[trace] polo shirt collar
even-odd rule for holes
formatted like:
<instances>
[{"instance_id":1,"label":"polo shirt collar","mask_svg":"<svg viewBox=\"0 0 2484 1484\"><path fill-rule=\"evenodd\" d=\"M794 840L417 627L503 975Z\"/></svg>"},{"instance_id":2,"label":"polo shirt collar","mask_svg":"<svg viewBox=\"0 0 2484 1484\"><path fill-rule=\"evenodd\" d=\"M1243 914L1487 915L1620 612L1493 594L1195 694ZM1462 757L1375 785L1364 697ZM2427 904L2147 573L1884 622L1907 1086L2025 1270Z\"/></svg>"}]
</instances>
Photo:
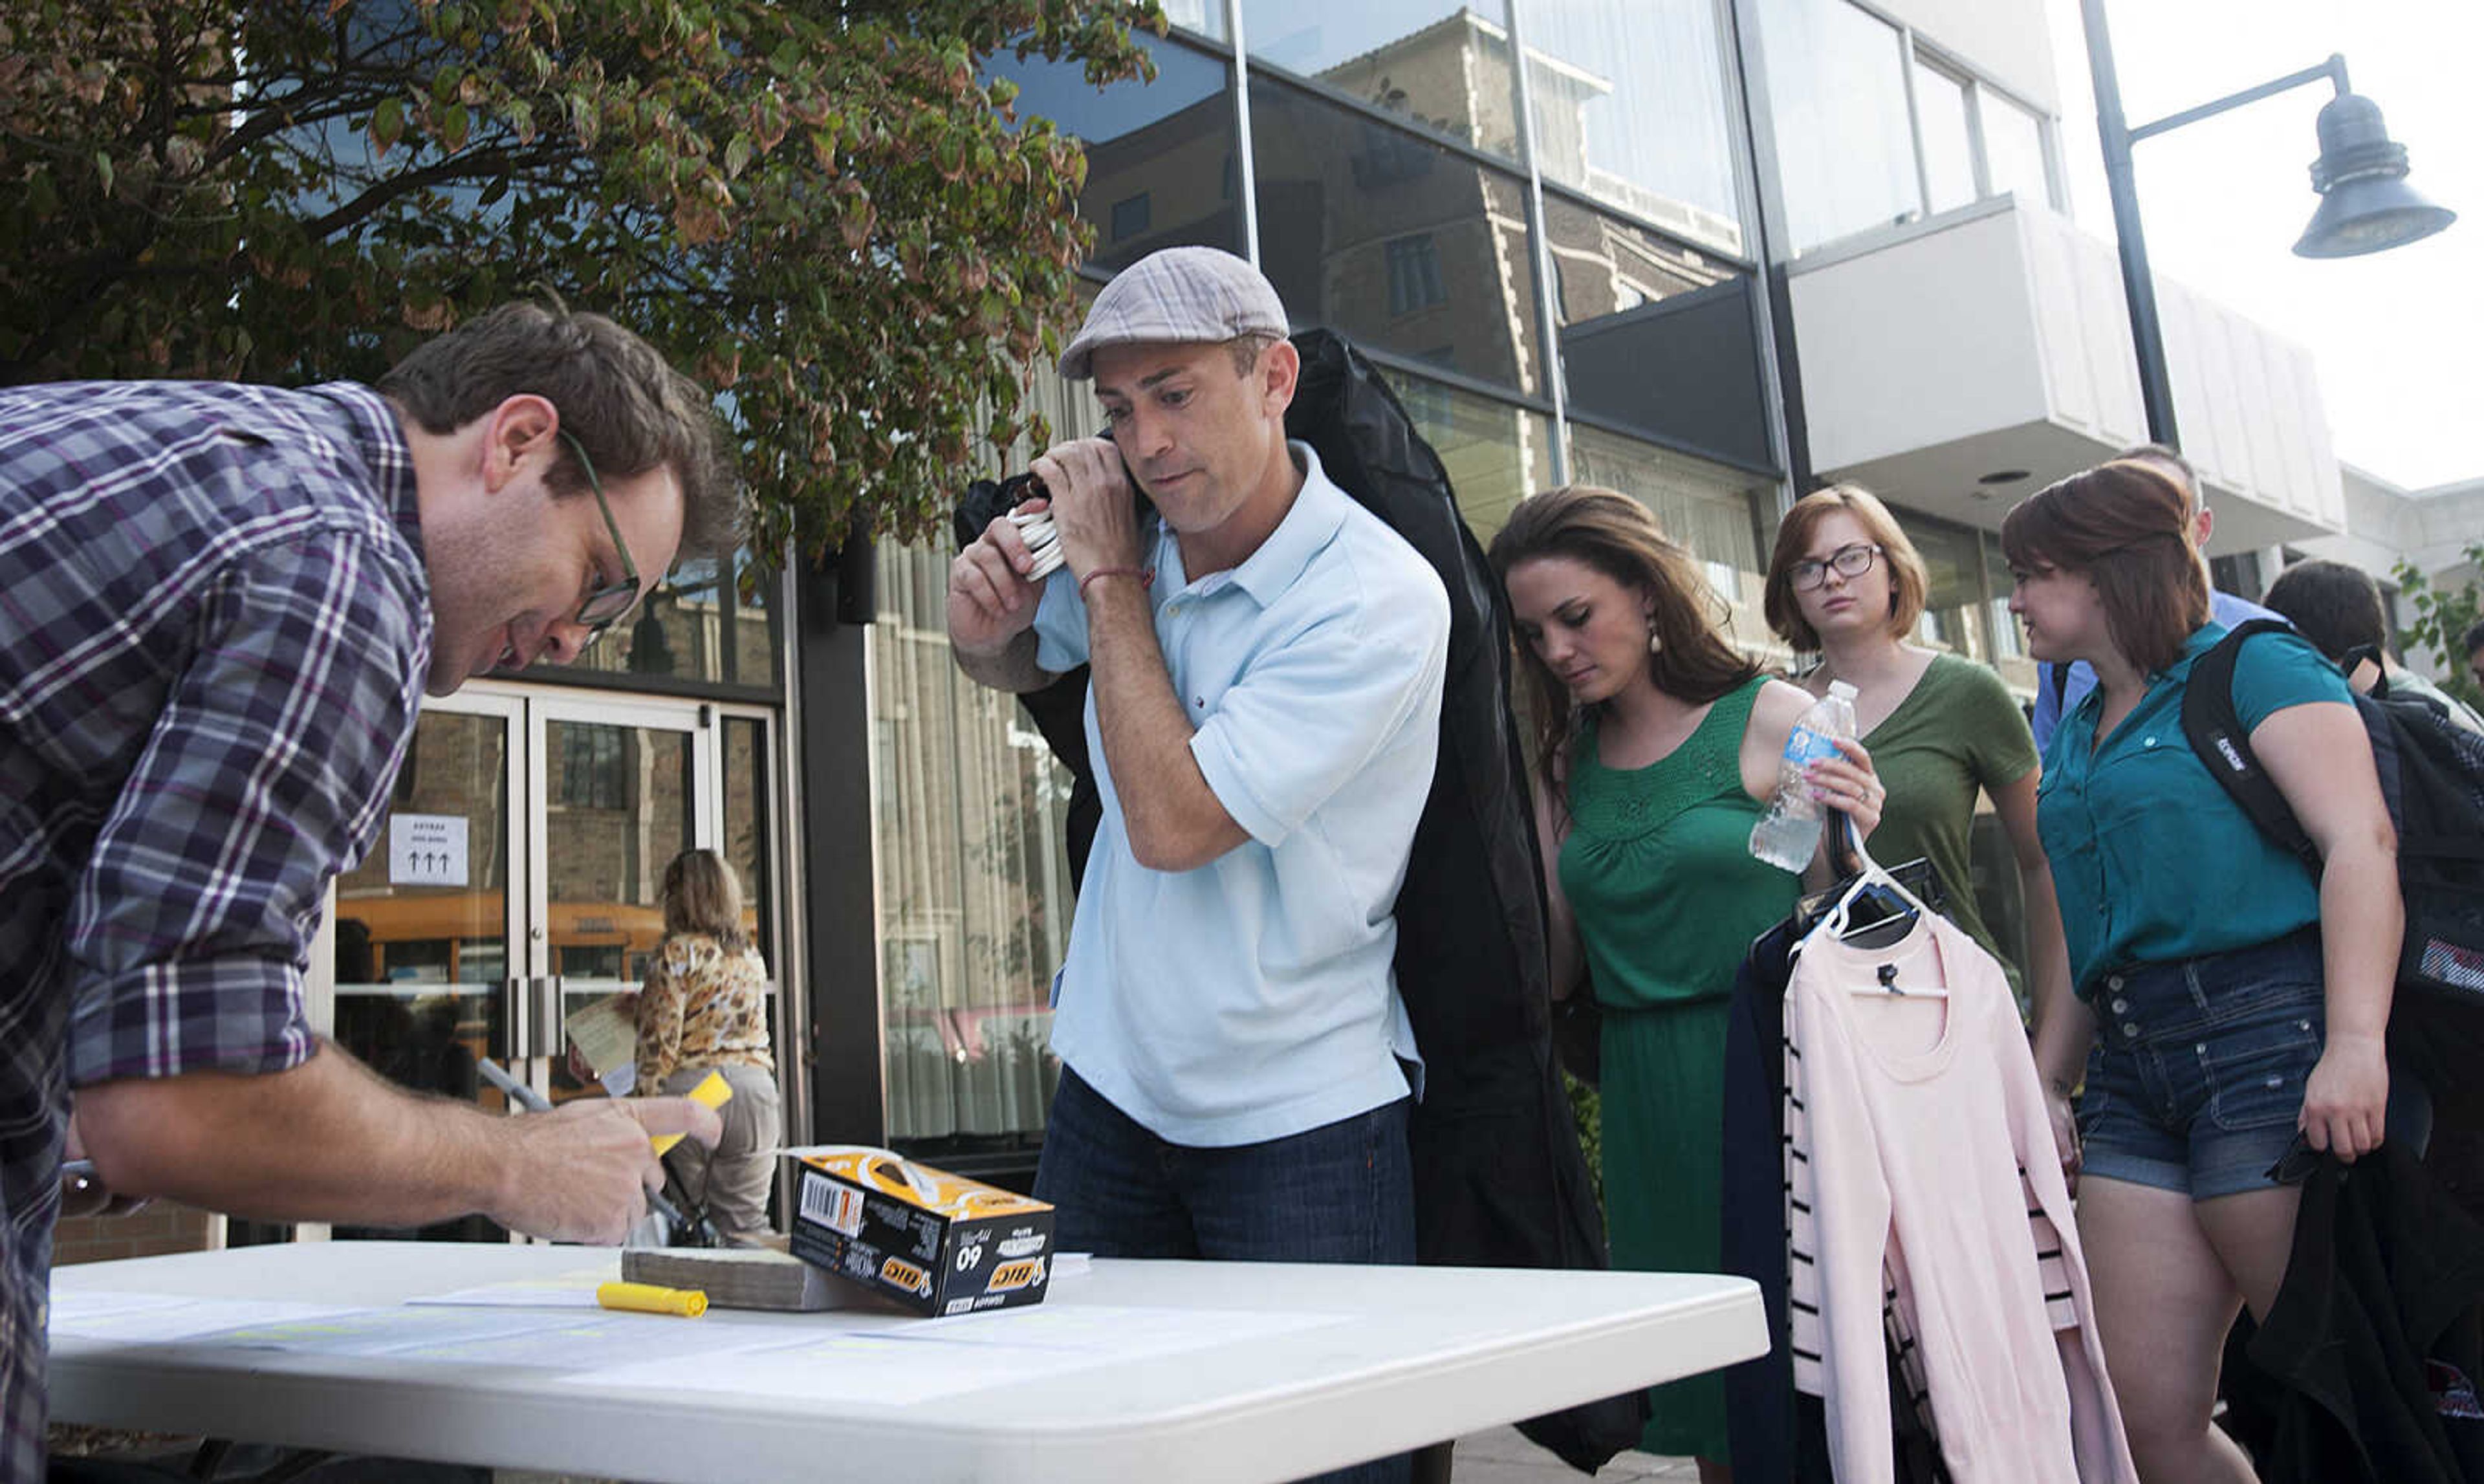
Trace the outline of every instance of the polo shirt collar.
<instances>
[{"instance_id":1,"label":"polo shirt collar","mask_svg":"<svg viewBox=\"0 0 2484 1484\"><path fill-rule=\"evenodd\" d=\"M1298 580L1315 555L1331 542L1344 522L1349 498L1325 475L1317 456L1307 444L1289 440L1286 446L1303 467L1304 483L1290 509L1263 544L1232 571L1231 580L1264 608Z\"/></svg>"}]
</instances>

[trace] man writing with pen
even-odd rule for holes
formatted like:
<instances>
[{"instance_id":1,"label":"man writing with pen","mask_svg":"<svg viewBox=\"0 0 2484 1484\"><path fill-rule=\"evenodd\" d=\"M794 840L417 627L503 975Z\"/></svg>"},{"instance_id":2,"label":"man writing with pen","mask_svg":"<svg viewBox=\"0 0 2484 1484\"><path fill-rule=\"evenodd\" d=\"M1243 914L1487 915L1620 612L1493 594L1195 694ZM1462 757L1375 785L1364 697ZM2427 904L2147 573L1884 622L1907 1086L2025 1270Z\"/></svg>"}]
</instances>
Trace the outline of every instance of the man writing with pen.
<instances>
[{"instance_id":1,"label":"man writing with pen","mask_svg":"<svg viewBox=\"0 0 2484 1484\"><path fill-rule=\"evenodd\" d=\"M741 503L709 399L640 339L602 317L520 306L497 310L419 348L373 388L340 383L301 391L188 383L92 384L0 390L0 1484L43 1472L45 1294L63 1153L88 1156L103 1187L260 1219L413 1227L479 1212L516 1231L558 1240L618 1242L662 1181L650 1134L717 1138L716 1115L685 1099L587 1100L519 1120L397 1090L311 1031L303 976L330 879L374 844L425 692L444 696L484 670L573 657L634 606L680 555L732 551Z\"/></svg>"}]
</instances>

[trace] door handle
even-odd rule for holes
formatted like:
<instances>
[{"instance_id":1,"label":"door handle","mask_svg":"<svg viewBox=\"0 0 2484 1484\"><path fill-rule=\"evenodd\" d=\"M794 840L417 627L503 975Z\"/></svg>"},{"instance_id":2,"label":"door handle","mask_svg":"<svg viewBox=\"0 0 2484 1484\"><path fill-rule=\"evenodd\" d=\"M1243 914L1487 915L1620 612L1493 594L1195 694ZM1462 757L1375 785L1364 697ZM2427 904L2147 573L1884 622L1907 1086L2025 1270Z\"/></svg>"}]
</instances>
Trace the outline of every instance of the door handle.
<instances>
[{"instance_id":1,"label":"door handle","mask_svg":"<svg viewBox=\"0 0 2484 1484\"><path fill-rule=\"evenodd\" d=\"M518 1059L558 1054L561 1049L561 1010L562 975L547 975L506 979L503 984L503 1022L506 1029L503 1055Z\"/></svg>"}]
</instances>

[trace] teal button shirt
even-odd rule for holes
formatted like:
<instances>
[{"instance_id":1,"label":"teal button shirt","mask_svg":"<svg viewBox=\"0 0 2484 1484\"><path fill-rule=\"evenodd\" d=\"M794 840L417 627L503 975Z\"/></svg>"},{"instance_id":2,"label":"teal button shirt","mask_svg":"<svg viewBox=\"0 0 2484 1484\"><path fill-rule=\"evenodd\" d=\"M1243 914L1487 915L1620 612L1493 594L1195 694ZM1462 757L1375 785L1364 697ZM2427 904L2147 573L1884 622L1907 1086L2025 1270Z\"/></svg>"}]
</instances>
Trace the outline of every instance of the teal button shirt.
<instances>
[{"instance_id":1,"label":"teal button shirt","mask_svg":"<svg viewBox=\"0 0 2484 1484\"><path fill-rule=\"evenodd\" d=\"M2303 862L2263 835L2197 758L2181 726L2181 703L2193 662L2228 633L2213 621L2193 634L2174 665L2149 675L2144 698L2098 746L2094 738L2104 697L2093 691L2074 708L2054 735L2039 787L2038 831L2051 864L2074 977L2083 996L2109 968L2222 953L2277 939L2319 920L2318 883ZM2281 709L2310 703L2353 704L2342 674L2308 642L2291 634L2257 636L2242 647L2234 673L2235 706L2248 731Z\"/></svg>"}]
</instances>

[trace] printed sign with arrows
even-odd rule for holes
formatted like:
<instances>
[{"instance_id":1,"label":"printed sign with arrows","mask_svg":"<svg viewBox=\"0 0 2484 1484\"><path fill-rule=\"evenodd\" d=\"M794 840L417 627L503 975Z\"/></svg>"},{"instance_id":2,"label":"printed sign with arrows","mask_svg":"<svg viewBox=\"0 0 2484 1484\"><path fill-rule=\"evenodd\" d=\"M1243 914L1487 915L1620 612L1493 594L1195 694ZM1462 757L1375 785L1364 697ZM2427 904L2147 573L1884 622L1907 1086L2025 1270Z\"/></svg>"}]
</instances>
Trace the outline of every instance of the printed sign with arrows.
<instances>
[{"instance_id":1,"label":"printed sign with arrows","mask_svg":"<svg viewBox=\"0 0 2484 1484\"><path fill-rule=\"evenodd\" d=\"M468 820L463 817L398 813L390 817L389 877L392 884L464 887L469 885Z\"/></svg>"}]
</instances>

